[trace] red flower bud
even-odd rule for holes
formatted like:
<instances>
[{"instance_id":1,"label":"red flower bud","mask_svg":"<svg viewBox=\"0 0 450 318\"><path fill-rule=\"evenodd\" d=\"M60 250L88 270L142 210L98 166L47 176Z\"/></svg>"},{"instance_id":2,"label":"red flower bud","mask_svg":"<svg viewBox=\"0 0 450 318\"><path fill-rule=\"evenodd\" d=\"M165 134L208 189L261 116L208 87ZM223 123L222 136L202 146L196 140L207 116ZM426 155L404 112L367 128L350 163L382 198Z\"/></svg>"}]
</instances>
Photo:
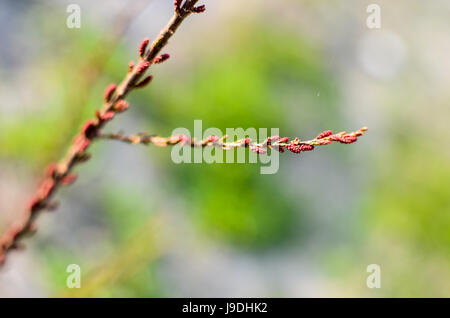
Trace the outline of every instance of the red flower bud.
<instances>
[{"instance_id":1,"label":"red flower bud","mask_svg":"<svg viewBox=\"0 0 450 318\"><path fill-rule=\"evenodd\" d=\"M101 115L101 120L104 121L108 121L114 118L115 114L115 112L111 111L106 112L105 114Z\"/></svg>"},{"instance_id":2,"label":"red flower bud","mask_svg":"<svg viewBox=\"0 0 450 318\"><path fill-rule=\"evenodd\" d=\"M213 135L208 137L207 137L206 141L209 142L215 142L219 140L219 137Z\"/></svg>"},{"instance_id":3,"label":"red flower bud","mask_svg":"<svg viewBox=\"0 0 450 318\"><path fill-rule=\"evenodd\" d=\"M316 138L317 139L321 139L329 136L332 135L332 131L331 130L327 130L319 134Z\"/></svg>"},{"instance_id":4,"label":"red flower bud","mask_svg":"<svg viewBox=\"0 0 450 318\"><path fill-rule=\"evenodd\" d=\"M158 64L162 63L170 58L170 55L168 54L163 54L159 56L155 58L154 57L153 64Z\"/></svg>"},{"instance_id":5,"label":"red flower bud","mask_svg":"<svg viewBox=\"0 0 450 318\"><path fill-rule=\"evenodd\" d=\"M336 141L337 141L341 142L343 139L343 137L339 135L331 135L330 137L329 135L329 140Z\"/></svg>"},{"instance_id":6,"label":"red flower bud","mask_svg":"<svg viewBox=\"0 0 450 318\"><path fill-rule=\"evenodd\" d=\"M142 59L144 57L146 50L147 47L149 43L149 38L144 38L139 47L139 55Z\"/></svg>"},{"instance_id":7,"label":"red flower bud","mask_svg":"<svg viewBox=\"0 0 450 318\"><path fill-rule=\"evenodd\" d=\"M109 102L116 89L117 85L114 83L112 84L110 84L106 89L104 93L104 100L107 104Z\"/></svg>"},{"instance_id":8,"label":"red flower bud","mask_svg":"<svg viewBox=\"0 0 450 318\"><path fill-rule=\"evenodd\" d=\"M339 141L342 142L340 143L348 144L352 143L356 141L357 141L357 137L355 136L348 135L341 138L343 139Z\"/></svg>"},{"instance_id":9,"label":"red flower bud","mask_svg":"<svg viewBox=\"0 0 450 318\"><path fill-rule=\"evenodd\" d=\"M181 134L179 136L178 134L179 141L181 144L182 145L190 144L191 143L191 139L188 136Z\"/></svg>"},{"instance_id":10,"label":"red flower bud","mask_svg":"<svg viewBox=\"0 0 450 318\"><path fill-rule=\"evenodd\" d=\"M314 149L314 146L309 144L304 144L300 145L300 150L303 151L310 151Z\"/></svg>"},{"instance_id":11,"label":"red flower bud","mask_svg":"<svg viewBox=\"0 0 450 318\"><path fill-rule=\"evenodd\" d=\"M129 107L129 103L127 101L123 100L118 100L120 101L117 101L113 108L115 112L122 112L128 109Z\"/></svg>"},{"instance_id":12,"label":"red flower bud","mask_svg":"<svg viewBox=\"0 0 450 318\"><path fill-rule=\"evenodd\" d=\"M95 132L96 126L93 120L89 120L87 121L86 121L82 128L83 135L90 139Z\"/></svg>"}]
</instances>

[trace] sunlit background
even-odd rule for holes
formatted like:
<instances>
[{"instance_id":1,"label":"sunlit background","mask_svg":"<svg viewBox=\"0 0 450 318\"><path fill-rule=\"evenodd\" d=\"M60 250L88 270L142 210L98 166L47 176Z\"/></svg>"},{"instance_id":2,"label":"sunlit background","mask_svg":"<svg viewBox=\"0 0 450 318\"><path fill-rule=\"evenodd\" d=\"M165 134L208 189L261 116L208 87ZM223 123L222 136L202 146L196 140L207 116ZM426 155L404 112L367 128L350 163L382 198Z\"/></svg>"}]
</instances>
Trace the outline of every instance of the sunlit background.
<instances>
[{"instance_id":1,"label":"sunlit background","mask_svg":"<svg viewBox=\"0 0 450 318\"><path fill-rule=\"evenodd\" d=\"M278 174L261 175L259 164L173 164L169 149L129 145L103 140L89 149L94 159L76 169L80 180L58 193L59 209L41 216L37 235L25 241L27 249L11 253L5 266L0 269L0 297L48 297L275 297L450 297L450 154L448 149L450 108L450 1L402 1L204 0L208 12L188 18L165 49L173 58L150 71L156 76L151 85L128 96L132 108L109 124L106 131L135 133L143 131L167 136L177 127L193 128L194 119L203 119L203 128L279 128L282 136L309 138L326 129L353 131L367 125L370 131L353 145L333 144L302 155L282 154ZM139 41L146 36L154 38L171 17L173 0L31 1L0 1L0 232L22 212L48 164L61 158L81 124L101 106L104 87L123 78L129 61L136 58ZM82 289L69 289L66 285L68 264L78 264L82 271ZM81 5L81 29L68 29L66 8L71 2ZM368 4L375 3L381 7L381 29L371 29L366 26ZM368 264L381 266L381 288L369 289L366 284Z\"/></svg>"}]
</instances>

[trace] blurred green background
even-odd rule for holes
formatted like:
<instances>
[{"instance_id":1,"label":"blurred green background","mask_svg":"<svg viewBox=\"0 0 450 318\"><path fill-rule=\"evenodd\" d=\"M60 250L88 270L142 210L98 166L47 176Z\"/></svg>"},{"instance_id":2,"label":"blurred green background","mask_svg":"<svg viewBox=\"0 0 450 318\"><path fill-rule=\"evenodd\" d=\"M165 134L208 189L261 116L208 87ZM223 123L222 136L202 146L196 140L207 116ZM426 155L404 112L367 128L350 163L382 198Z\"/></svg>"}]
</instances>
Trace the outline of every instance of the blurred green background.
<instances>
[{"instance_id":1,"label":"blurred green background","mask_svg":"<svg viewBox=\"0 0 450 318\"><path fill-rule=\"evenodd\" d=\"M92 161L77 168L78 182L58 194L61 208L40 218L38 235L27 241L27 251L12 253L6 267L0 271L0 296L129 297L217 296L232 297L351 297L450 297L450 173L448 140L450 52L450 5L444 1L377 1L381 9L381 29L371 29L366 26L368 1L255 1L205 1L207 13L188 18L165 49L173 56L166 64L152 68L155 79L148 88L133 92L129 97L131 108L108 126L106 131L145 132L168 136L178 126L193 130L194 120L202 119L204 128L279 128L282 136L309 138L326 129L353 131L367 125L370 131L352 146L333 144L299 156L286 152L280 159L280 169L275 175L261 175L259 164L173 164L169 149L125 145L106 140L91 147ZM0 230L4 229L22 209L47 163L60 159L79 127L101 105L103 90L110 82L120 82L143 36L155 37L171 16L172 0L78 1L82 11L82 28L73 30L66 27L68 1L3 1L0 5L0 150ZM66 288L67 265L78 264L82 270L82 289ZM381 266L381 289L369 289L366 285L368 264Z\"/></svg>"}]
</instances>

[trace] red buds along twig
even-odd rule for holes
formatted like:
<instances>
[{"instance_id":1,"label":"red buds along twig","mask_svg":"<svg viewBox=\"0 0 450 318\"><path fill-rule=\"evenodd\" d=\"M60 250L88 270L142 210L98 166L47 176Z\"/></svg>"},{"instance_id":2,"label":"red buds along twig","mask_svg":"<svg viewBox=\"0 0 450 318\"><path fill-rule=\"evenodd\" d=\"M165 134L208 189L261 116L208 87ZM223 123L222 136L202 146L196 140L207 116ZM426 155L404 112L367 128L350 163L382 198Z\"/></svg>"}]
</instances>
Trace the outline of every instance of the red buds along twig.
<instances>
[{"instance_id":1,"label":"red buds along twig","mask_svg":"<svg viewBox=\"0 0 450 318\"><path fill-rule=\"evenodd\" d=\"M144 38L139 47L139 49L138 53L140 58L144 58L144 56L146 52L147 47L149 43L149 38Z\"/></svg>"},{"instance_id":2,"label":"red buds along twig","mask_svg":"<svg viewBox=\"0 0 450 318\"><path fill-rule=\"evenodd\" d=\"M113 83L114 84L110 84L106 89L104 93L104 100L106 103L109 102L116 89L116 87L117 85Z\"/></svg>"},{"instance_id":3,"label":"red buds along twig","mask_svg":"<svg viewBox=\"0 0 450 318\"><path fill-rule=\"evenodd\" d=\"M137 66L137 74L142 74L150 67L151 63L147 61L144 61L140 62Z\"/></svg>"},{"instance_id":4,"label":"red buds along twig","mask_svg":"<svg viewBox=\"0 0 450 318\"><path fill-rule=\"evenodd\" d=\"M135 88L142 88L149 84L152 81L153 77L152 75L148 75L147 77L142 80L142 81L135 85Z\"/></svg>"},{"instance_id":5,"label":"red buds along twig","mask_svg":"<svg viewBox=\"0 0 450 318\"><path fill-rule=\"evenodd\" d=\"M130 136L125 136L122 134L103 134L99 136L100 138L116 140L132 144L140 144L147 145L152 144L159 147L173 146L179 143L193 147L204 147L208 146L217 147L227 150L244 147L248 147L252 151L259 154L263 154L267 153L267 149L273 149L282 153L286 150L298 154L302 152L311 151L317 146L325 145L335 141L346 144L357 141L357 137L363 135L369 128L364 127L355 132L349 133L343 132L333 135L330 130L324 132L320 134L314 139L305 141L295 138L291 141L286 137L272 136L267 138L261 143L252 142L249 137L233 142L225 142L227 136L220 138L216 136L210 136L201 141L197 141L184 135L178 135L164 138L156 135L148 135L144 133Z\"/></svg>"},{"instance_id":6,"label":"red buds along twig","mask_svg":"<svg viewBox=\"0 0 450 318\"><path fill-rule=\"evenodd\" d=\"M0 263L2 263L10 250L20 246L19 240L35 231L36 227L35 222L41 212L55 208L55 203L50 201L59 188L73 183L76 179L72 171L76 165L88 161L90 156L87 151L92 142L100 136L102 128L119 113L128 109L129 105L124 99L132 89L144 87L151 82L152 77L148 76L139 82L142 76L155 60L161 62L167 60L168 55L159 55L182 22L190 15L198 0L175 1L175 11L174 15L168 24L160 33L156 41L149 46L150 41L146 38L141 43L138 50L140 60L136 66L133 61L128 64L128 73L119 85L111 85L105 90L104 97L105 104L102 109L97 111L95 119L87 120L80 132L75 138L64 159L59 164L50 166L51 173L46 175L41 185L31 200L24 214L6 230L0 238Z\"/></svg>"},{"instance_id":7,"label":"red buds along twig","mask_svg":"<svg viewBox=\"0 0 450 318\"><path fill-rule=\"evenodd\" d=\"M160 64L169 59L170 57L170 55L168 54L163 54L157 57L153 60L153 64Z\"/></svg>"},{"instance_id":8,"label":"red buds along twig","mask_svg":"<svg viewBox=\"0 0 450 318\"><path fill-rule=\"evenodd\" d=\"M129 103L127 101L123 100L118 100L114 106L113 105L113 110L117 113L123 112L127 110L129 107Z\"/></svg>"}]
</instances>

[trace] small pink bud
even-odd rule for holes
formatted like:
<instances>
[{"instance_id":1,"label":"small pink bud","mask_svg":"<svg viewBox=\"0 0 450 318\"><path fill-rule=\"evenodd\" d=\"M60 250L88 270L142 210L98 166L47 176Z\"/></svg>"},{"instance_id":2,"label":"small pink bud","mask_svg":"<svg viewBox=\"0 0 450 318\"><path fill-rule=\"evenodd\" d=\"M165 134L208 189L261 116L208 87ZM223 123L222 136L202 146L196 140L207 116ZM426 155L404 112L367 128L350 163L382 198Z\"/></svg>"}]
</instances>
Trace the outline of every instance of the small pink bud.
<instances>
[{"instance_id":1,"label":"small pink bud","mask_svg":"<svg viewBox=\"0 0 450 318\"><path fill-rule=\"evenodd\" d=\"M352 143L357 141L357 138L358 137L349 135L347 136L342 137L342 140L340 140L341 143L348 144Z\"/></svg>"},{"instance_id":2,"label":"small pink bud","mask_svg":"<svg viewBox=\"0 0 450 318\"><path fill-rule=\"evenodd\" d=\"M109 102L116 89L117 85L114 83L112 84L110 84L106 89L104 93L104 100L107 104Z\"/></svg>"},{"instance_id":3,"label":"small pink bud","mask_svg":"<svg viewBox=\"0 0 450 318\"><path fill-rule=\"evenodd\" d=\"M106 112L105 114L101 115L101 120L104 121L108 121L114 118L115 114L115 112L111 111Z\"/></svg>"},{"instance_id":4,"label":"small pink bud","mask_svg":"<svg viewBox=\"0 0 450 318\"><path fill-rule=\"evenodd\" d=\"M304 144L300 145L300 150L303 151L310 151L314 149L314 146L309 144Z\"/></svg>"},{"instance_id":5,"label":"small pink bud","mask_svg":"<svg viewBox=\"0 0 450 318\"><path fill-rule=\"evenodd\" d=\"M254 152L255 153L259 154L263 154L267 153L267 150L256 145L252 145L251 147L250 145L250 150Z\"/></svg>"},{"instance_id":6,"label":"small pink bud","mask_svg":"<svg viewBox=\"0 0 450 318\"><path fill-rule=\"evenodd\" d=\"M170 55L168 54L163 54L157 57L153 60L153 64L160 64L164 62L170 58Z\"/></svg>"},{"instance_id":7,"label":"small pink bud","mask_svg":"<svg viewBox=\"0 0 450 318\"><path fill-rule=\"evenodd\" d=\"M139 55L142 59L144 57L146 50L147 47L149 43L149 38L144 38L139 47Z\"/></svg>"},{"instance_id":8,"label":"small pink bud","mask_svg":"<svg viewBox=\"0 0 450 318\"><path fill-rule=\"evenodd\" d=\"M149 84L152 81L153 77L152 75L148 75L147 77L142 80L142 81L135 85L136 88L142 88Z\"/></svg>"},{"instance_id":9,"label":"small pink bud","mask_svg":"<svg viewBox=\"0 0 450 318\"><path fill-rule=\"evenodd\" d=\"M211 136L210 136L206 139L208 143L209 142L215 142L219 140L219 137L213 135Z\"/></svg>"},{"instance_id":10,"label":"small pink bud","mask_svg":"<svg viewBox=\"0 0 450 318\"><path fill-rule=\"evenodd\" d=\"M88 138L92 137L92 136L95 132L96 126L93 120L90 120L86 121L82 128L82 131L85 137L86 136Z\"/></svg>"},{"instance_id":11,"label":"small pink bud","mask_svg":"<svg viewBox=\"0 0 450 318\"><path fill-rule=\"evenodd\" d=\"M330 130L326 130L328 131L325 131L319 134L316 138L317 139L321 139L329 136L332 135L332 131Z\"/></svg>"},{"instance_id":12,"label":"small pink bud","mask_svg":"<svg viewBox=\"0 0 450 318\"><path fill-rule=\"evenodd\" d=\"M118 100L120 101L117 101L113 108L115 112L122 112L128 109L129 107L129 103L127 101L123 100Z\"/></svg>"},{"instance_id":13,"label":"small pink bud","mask_svg":"<svg viewBox=\"0 0 450 318\"><path fill-rule=\"evenodd\" d=\"M330 137L329 135L329 140L342 142L343 141L343 137L339 135L331 135Z\"/></svg>"},{"instance_id":14,"label":"small pink bud","mask_svg":"<svg viewBox=\"0 0 450 318\"><path fill-rule=\"evenodd\" d=\"M181 134L177 137L179 137L179 140L182 145L185 145L191 143L191 139L188 136Z\"/></svg>"},{"instance_id":15,"label":"small pink bud","mask_svg":"<svg viewBox=\"0 0 450 318\"><path fill-rule=\"evenodd\" d=\"M143 61L138 64L137 73L140 74L144 73L149 67L150 66L150 62L146 61Z\"/></svg>"}]
</instances>

